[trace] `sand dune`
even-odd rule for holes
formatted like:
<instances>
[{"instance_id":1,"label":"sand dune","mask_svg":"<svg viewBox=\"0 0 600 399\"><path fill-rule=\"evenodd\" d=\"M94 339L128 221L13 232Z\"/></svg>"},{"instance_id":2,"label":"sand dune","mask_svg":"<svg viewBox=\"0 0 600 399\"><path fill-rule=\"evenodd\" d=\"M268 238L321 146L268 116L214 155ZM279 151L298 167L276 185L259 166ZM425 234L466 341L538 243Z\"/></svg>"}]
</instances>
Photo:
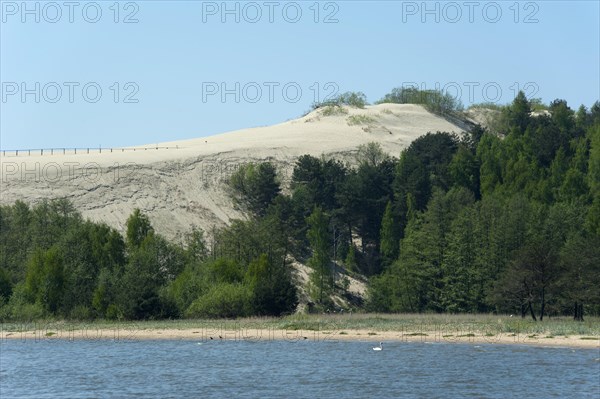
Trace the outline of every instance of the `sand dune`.
<instances>
[{"instance_id":1,"label":"sand dune","mask_svg":"<svg viewBox=\"0 0 600 399\"><path fill-rule=\"evenodd\" d=\"M334 156L351 162L357 146L373 141L379 142L386 152L396 156L416 138L428 132L443 131L462 132L461 128L427 111L419 105L380 104L360 109L345 107L327 116L322 108L302 117L272 126L247 129L196 139L145 145L123 149L109 149L73 152L58 150L33 153L7 153L1 156L2 185L0 203L9 204L19 199L32 204L46 198L64 197L71 200L84 217L103 222L122 231L127 217L135 207L148 214L157 232L171 239L178 239L194 226L205 229L226 224L233 218L244 218L243 214L237 209L227 194L224 181L242 163L270 160L276 164L284 184L289 178L296 158L303 154Z\"/></svg>"}]
</instances>

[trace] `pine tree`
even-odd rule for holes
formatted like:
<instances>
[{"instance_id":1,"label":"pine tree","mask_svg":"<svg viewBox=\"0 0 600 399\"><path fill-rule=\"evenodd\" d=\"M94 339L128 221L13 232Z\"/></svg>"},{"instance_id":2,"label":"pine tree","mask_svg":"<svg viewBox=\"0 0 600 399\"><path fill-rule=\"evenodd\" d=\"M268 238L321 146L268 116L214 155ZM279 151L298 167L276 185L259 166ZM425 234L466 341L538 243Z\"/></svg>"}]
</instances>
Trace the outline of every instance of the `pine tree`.
<instances>
[{"instance_id":1,"label":"pine tree","mask_svg":"<svg viewBox=\"0 0 600 399\"><path fill-rule=\"evenodd\" d=\"M315 207L311 215L306 219L309 227L307 234L311 246L312 256L309 261L309 265L314 269L311 275L311 282L316 289L313 299L322 304L326 295L328 295L329 291L331 274L331 263L329 247L329 241L328 224L327 219L320 207Z\"/></svg>"},{"instance_id":2,"label":"pine tree","mask_svg":"<svg viewBox=\"0 0 600 399\"><path fill-rule=\"evenodd\" d=\"M508 125L510 129L510 132L515 134L520 135L524 133L529 123L530 119L531 108L530 104L525 95L523 91L519 91L513 102L508 110Z\"/></svg>"},{"instance_id":3,"label":"pine tree","mask_svg":"<svg viewBox=\"0 0 600 399\"><path fill-rule=\"evenodd\" d=\"M390 264L397 258L399 246L398 235L396 231L396 225L394 221L392 206L391 202L388 202L385 210L381 224L381 232L380 234L381 238L380 251L383 258L384 267Z\"/></svg>"}]
</instances>

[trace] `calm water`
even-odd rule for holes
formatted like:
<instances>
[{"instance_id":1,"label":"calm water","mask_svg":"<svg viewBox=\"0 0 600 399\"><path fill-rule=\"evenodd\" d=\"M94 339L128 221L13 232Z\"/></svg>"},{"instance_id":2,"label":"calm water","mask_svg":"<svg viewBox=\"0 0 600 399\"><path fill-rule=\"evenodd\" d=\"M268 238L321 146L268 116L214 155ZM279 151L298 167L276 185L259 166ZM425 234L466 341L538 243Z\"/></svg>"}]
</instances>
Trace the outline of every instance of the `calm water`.
<instances>
[{"instance_id":1,"label":"calm water","mask_svg":"<svg viewBox=\"0 0 600 399\"><path fill-rule=\"evenodd\" d=\"M42 342L5 341L0 344L0 398L94 398L98 397L215 398L434 398L600 398L600 355L599 350L518 346L459 344L385 343L383 352L373 352L371 342L282 342L212 341L200 343L189 341L150 341L130 342L58 341Z\"/></svg>"}]
</instances>

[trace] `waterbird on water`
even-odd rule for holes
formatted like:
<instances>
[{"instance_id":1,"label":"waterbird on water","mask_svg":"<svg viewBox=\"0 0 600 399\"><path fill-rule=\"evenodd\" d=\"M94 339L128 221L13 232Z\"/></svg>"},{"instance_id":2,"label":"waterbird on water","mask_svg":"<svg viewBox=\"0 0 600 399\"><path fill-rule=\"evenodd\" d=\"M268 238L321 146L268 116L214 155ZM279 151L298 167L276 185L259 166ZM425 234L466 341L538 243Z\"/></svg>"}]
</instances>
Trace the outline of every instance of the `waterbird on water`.
<instances>
[{"instance_id":1,"label":"waterbird on water","mask_svg":"<svg viewBox=\"0 0 600 399\"><path fill-rule=\"evenodd\" d=\"M373 350L376 351L382 351L383 347L382 349L382 342L380 342L378 347L373 347Z\"/></svg>"}]
</instances>

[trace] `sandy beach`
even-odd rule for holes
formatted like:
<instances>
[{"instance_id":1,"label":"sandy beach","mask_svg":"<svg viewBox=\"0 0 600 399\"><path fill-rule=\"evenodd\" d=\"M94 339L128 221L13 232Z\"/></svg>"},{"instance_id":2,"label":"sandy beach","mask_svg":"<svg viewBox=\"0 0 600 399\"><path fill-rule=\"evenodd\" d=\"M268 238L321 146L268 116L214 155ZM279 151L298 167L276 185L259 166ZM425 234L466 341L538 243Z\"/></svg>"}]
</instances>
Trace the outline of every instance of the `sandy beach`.
<instances>
[{"instance_id":1,"label":"sandy beach","mask_svg":"<svg viewBox=\"0 0 600 399\"><path fill-rule=\"evenodd\" d=\"M571 335L567 336L552 336L540 334L512 333L491 333L466 329L438 328L430 331L408 328L403 331L381 331L361 329L337 329L333 326L319 330L287 330L275 328L257 328L242 326L238 328L220 328L217 322L213 327L185 328L138 328L134 323L108 328L93 327L76 329L51 327L26 330L4 331L0 332L0 341L49 342L60 340L77 341L86 340L90 341L125 342L133 342L143 340L189 340L201 342L238 341L258 342L262 341L317 342L331 342L362 341L376 344L381 342L433 343L524 345L600 349L600 336Z\"/></svg>"}]
</instances>

